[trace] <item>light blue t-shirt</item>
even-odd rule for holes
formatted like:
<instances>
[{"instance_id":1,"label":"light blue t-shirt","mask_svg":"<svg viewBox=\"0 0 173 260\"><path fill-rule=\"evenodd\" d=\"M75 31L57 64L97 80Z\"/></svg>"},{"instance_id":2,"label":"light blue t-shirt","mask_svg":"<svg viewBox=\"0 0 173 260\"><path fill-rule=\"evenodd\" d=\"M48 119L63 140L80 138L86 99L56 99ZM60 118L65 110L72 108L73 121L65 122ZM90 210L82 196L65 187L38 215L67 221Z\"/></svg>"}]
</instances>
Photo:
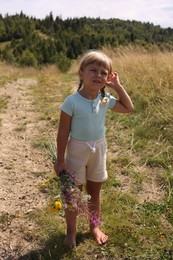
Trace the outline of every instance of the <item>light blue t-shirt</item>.
<instances>
[{"instance_id":1,"label":"light blue t-shirt","mask_svg":"<svg viewBox=\"0 0 173 260\"><path fill-rule=\"evenodd\" d=\"M87 99L82 96L77 92L76 93L71 95L67 97L61 107L61 110L68 114L68 115L72 117L71 129L70 136L75 139L82 141L95 141L100 139L104 136L106 131L105 124L105 119L107 110L113 108L116 102L116 98L111 95L108 93L106 93L105 97L108 98L108 102L105 104L101 103L102 98L101 93L99 93L96 99L92 100Z\"/></svg>"}]
</instances>

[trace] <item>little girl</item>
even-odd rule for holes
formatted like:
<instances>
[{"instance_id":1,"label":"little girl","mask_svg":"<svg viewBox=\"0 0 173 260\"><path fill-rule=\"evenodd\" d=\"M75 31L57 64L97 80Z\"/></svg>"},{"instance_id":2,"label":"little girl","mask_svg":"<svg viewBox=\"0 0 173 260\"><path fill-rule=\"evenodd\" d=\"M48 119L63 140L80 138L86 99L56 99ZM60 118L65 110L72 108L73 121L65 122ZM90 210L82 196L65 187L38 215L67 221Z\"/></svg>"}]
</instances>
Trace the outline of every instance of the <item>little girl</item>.
<instances>
[{"instance_id":1,"label":"little girl","mask_svg":"<svg viewBox=\"0 0 173 260\"><path fill-rule=\"evenodd\" d=\"M94 224L90 220L90 230L98 244L101 245L107 241L108 236L101 231L99 226L101 210L101 203L100 192L102 183L107 179L106 162L106 152L107 148L105 136L105 119L107 110L110 109L114 112L123 113L128 113L133 111L133 105L129 96L121 84L117 73L112 71L112 60L99 50L89 50L82 58L79 69L79 74L80 84L77 92L67 97L61 107L61 111L59 127L57 138L57 161L54 168L58 176L62 170L73 173L75 172L76 177L79 182L79 188L81 189L82 185L86 185L86 190L90 197L88 205L90 216L94 215L98 221ZM64 241L65 244L71 247L76 247L76 227L77 211L72 211L66 208L65 213L67 228L67 234ZM117 99L108 93L105 93L105 86L112 88L117 94L119 99Z\"/></svg>"}]
</instances>

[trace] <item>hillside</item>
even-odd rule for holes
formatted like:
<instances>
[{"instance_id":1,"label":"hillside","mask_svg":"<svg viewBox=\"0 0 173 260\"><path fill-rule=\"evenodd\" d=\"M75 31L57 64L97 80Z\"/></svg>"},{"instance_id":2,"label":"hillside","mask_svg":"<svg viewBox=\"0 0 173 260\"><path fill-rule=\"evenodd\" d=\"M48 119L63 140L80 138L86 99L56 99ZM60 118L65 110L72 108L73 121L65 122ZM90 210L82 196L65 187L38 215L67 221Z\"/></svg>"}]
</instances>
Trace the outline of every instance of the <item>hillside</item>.
<instances>
[{"instance_id":1,"label":"hillside","mask_svg":"<svg viewBox=\"0 0 173 260\"><path fill-rule=\"evenodd\" d=\"M159 26L155 26L150 23L145 23L134 21L126 21L114 18L110 19L90 18L85 17L62 20L61 17L53 17L52 12L44 18L46 19L39 19L27 16L21 12L22 13L11 16L6 15L5 17L0 16L0 57L2 60L22 66L28 66L39 67L45 64L55 64L63 71L67 71L71 64L72 60L77 58L83 51L90 49L96 49L102 47L107 47L116 48L120 46L126 46L130 44L144 46L147 50L152 48L154 44L161 49L173 50L173 28L168 28L164 29Z\"/></svg>"},{"instance_id":2,"label":"hillside","mask_svg":"<svg viewBox=\"0 0 173 260\"><path fill-rule=\"evenodd\" d=\"M171 260L173 256L173 140L172 132L173 112L173 79L172 75L173 59L172 52L161 52L157 47L152 54L143 48L122 47L115 50L110 48L103 49L113 60L114 70L118 71L122 83L132 98L136 110L131 115L121 115L108 113L106 122L107 128L108 155L107 166L109 177L102 187L102 229L110 236L108 241L102 248L96 244L88 231L88 223L85 216L80 215L78 223L77 246L76 250L72 251L62 246L65 233L64 210L59 211L56 215L49 212L48 207L53 199L60 194L55 175L52 168L53 151L59 119L60 106L65 97L77 89L78 81L76 74L78 63L74 61L68 73L63 74L54 66L47 66L39 70L31 68L18 68L4 63L0 63L0 133L1 137L0 164L1 173L0 186L0 198L1 202L0 215L0 259L36 260L75 259L99 260L111 259Z\"/></svg>"}]
</instances>

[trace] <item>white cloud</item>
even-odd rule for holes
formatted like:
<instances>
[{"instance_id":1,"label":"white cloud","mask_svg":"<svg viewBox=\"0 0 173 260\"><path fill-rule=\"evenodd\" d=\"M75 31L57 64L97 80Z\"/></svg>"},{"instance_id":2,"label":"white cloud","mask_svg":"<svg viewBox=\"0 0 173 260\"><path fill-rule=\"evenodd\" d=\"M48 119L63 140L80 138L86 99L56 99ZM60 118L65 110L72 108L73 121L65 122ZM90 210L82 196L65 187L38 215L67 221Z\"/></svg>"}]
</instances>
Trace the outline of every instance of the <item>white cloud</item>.
<instances>
[{"instance_id":1,"label":"white cloud","mask_svg":"<svg viewBox=\"0 0 173 260\"><path fill-rule=\"evenodd\" d=\"M43 18L51 12L52 12L54 16L59 16L61 15L64 20L68 17L80 17L84 16L89 17L112 18L117 18L127 20L137 20L137 21L154 23L156 25L160 25L163 27L173 27L173 1L171 0L110 0L109 1L103 0L87 0L83 1L79 0L28 0L1 0L1 8L0 13L3 15L7 13L12 14L18 13L22 10L25 14L34 16L38 18Z\"/></svg>"}]
</instances>

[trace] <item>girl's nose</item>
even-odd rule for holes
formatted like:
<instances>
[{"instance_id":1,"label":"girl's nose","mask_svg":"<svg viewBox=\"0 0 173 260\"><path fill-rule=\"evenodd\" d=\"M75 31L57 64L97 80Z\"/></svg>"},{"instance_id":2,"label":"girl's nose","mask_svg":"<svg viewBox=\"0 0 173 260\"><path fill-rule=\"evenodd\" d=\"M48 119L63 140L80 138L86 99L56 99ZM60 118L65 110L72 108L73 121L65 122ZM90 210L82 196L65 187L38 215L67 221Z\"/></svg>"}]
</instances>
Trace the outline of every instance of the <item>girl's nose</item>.
<instances>
[{"instance_id":1,"label":"girl's nose","mask_svg":"<svg viewBox=\"0 0 173 260\"><path fill-rule=\"evenodd\" d=\"M96 76L100 78L101 76L101 72L98 71L96 74Z\"/></svg>"}]
</instances>

